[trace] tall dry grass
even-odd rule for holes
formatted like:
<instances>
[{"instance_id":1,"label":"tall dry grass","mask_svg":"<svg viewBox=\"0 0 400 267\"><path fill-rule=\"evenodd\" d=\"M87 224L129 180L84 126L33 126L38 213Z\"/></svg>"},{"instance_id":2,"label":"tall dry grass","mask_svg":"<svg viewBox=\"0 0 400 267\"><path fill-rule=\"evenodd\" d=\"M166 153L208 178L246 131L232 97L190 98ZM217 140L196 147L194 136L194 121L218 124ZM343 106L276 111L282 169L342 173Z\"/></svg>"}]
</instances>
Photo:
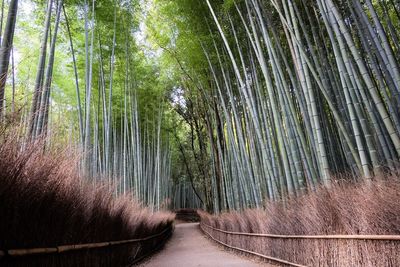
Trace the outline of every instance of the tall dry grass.
<instances>
[{"instance_id":1,"label":"tall dry grass","mask_svg":"<svg viewBox=\"0 0 400 267\"><path fill-rule=\"evenodd\" d=\"M331 189L321 188L310 194L294 199L288 200L285 205L281 203L268 203L264 210L246 210L242 212L232 212L214 216L200 211L201 222L213 227L227 231L253 233L261 233L283 235L400 235L400 183L397 176L374 181L372 184L334 184ZM234 236L205 228L214 238L230 245L242 248L273 257L308 266L400 266L400 241L342 240L280 239L264 237Z\"/></svg>"},{"instance_id":2,"label":"tall dry grass","mask_svg":"<svg viewBox=\"0 0 400 267\"><path fill-rule=\"evenodd\" d=\"M128 196L118 198L114 197L108 186L94 186L81 180L78 174L75 161L76 157L64 151L43 152L43 142L25 144L15 131L7 129L0 129L0 250L29 248L52 247L63 245L123 240L145 237L159 233L168 227L170 230L163 235L145 242L111 247L69 252L64 253L13 258L8 256L0 258L0 266L128 266L134 261L152 251L163 242L172 233L173 214L165 212L153 213Z\"/></svg>"}]
</instances>

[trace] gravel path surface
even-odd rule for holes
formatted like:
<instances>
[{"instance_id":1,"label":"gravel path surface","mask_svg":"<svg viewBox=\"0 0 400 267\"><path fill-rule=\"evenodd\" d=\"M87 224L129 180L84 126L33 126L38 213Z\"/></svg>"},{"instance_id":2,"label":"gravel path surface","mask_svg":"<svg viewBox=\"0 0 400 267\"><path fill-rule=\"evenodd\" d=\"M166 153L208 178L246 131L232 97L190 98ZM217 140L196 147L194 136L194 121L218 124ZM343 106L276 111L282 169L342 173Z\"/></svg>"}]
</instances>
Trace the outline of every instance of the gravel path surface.
<instances>
[{"instance_id":1,"label":"gravel path surface","mask_svg":"<svg viewBox=\"0 0 400 267\"><path fill-rule=\"evenodd\" d=\"M213 243L209 240L205 238L199 227L199 223L186 223L182 224L177 224L171 240L167 244L165 248L142 265L142 267L223 267L249 267L272 266L270 265L263 265L241 257L223 250L223 249Z\"/></svg>"}]
</instances>

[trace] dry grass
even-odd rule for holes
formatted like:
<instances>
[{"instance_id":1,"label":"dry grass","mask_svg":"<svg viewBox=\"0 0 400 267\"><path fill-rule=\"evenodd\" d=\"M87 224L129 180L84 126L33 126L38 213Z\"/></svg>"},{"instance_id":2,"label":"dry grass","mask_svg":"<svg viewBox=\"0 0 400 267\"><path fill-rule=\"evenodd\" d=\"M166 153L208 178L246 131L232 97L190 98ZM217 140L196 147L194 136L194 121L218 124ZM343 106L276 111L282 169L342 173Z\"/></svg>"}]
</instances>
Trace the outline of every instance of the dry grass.
<instances>
[{"instance_id":1,"label":"dry grass","mask_svg":"<svg viewBox=\"0 0 400 267\"><path fill-rule=\"evenodd\" d=\"M152 251L171 234L174 217L171 213L153 213L143 207L136 201L129 197L114 198L108 186L95 187L90 184L82 182L76 169L76 157L72 156L64 151L48 152L44 153L41 144L24 144L15 132L5 129L0 129L0 250L26 248L51 247L62 245L122 240L144 237L158 233L170 226L171 231L155 239L138 244L121 245L110 248L94 249L76 252L68 252L55 255L28 256L15 259L8 257L0 259L0 266L127 266L136 259Z\"/></svg>"},{"instance_id":2,"label":"dry grass","mask_svg":"<svg viewBox=\"0 0 400 267\"><path fill-rule=\"evenodd\" d=\"M206 213L200 212L202 222L222 230L252 233L264 233L282 235L330 235L334 234L351 235L400 235L400 183L397 177L388 177L374 182L370 185L362 184L336 184L330 189L320 188L315 192L295 199L287 200L286 207L281 203L268 203L265 210L249 210L222 214L218 216L213 216ZM331 240L275 239L264 237L249 237L229 235L212 230L212 235L219 240L231 245L300 264L311 266L400 266L400 241Z\"/></svg>"}]
</instances>

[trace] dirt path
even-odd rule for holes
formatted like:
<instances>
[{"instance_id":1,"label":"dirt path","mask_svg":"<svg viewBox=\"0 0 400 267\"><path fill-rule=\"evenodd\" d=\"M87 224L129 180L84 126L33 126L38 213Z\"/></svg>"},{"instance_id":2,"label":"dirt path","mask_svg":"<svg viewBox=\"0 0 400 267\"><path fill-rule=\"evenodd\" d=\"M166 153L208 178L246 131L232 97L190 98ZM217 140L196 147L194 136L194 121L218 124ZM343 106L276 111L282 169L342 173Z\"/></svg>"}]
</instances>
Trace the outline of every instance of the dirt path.
<instances>
[{"instance_id":1,"label":"dirt path","mask_svg":"<svg viewBox=\"0 0 400 267\"><path fill-rule=\"evenodd\" d=\"M199 227L199 223L186 223L176 225L174 233L171 239L167 244L165 248L141 266L146 267L226 267L257 267L264 266L225 251L205 238Z\"/></svg>"}]
</instances>

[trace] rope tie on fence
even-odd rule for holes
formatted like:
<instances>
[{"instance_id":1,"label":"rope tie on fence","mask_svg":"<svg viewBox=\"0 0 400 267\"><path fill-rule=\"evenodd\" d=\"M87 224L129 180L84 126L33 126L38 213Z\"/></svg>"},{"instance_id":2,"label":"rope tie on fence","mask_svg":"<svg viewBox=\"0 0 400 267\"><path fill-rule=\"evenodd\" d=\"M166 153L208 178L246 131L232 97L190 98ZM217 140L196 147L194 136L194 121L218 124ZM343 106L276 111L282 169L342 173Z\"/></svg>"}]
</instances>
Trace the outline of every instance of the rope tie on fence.
<instances>
[{"instance_id":1,"label":"rope tie on fence","mask_svg":"<svg viewBox=\"0 0 400 267\"><path fill-rule=\"evenodd\" d=\"M167 226L164 230L157 234L151 235L143 238L115 241L92 243L81 244L67 245L61 245L56 247L42 248L18 249L0 250L0 258L1 258L7 255L13 257L43 254L60 253L68 251L74 251L88 249L100 248L125 244L137 243L147 241L155 238L160 236L164 234L168 231L172 229L172 226Z\"/></svg>"},{"instance_id":2,"label":"rope tie on fence","mask_svg":"<svg viewBox=\"0 0 400 267\"><path fill-rule=\"evenodd\" d=\"M400 235L283 235L271 234L251 233L235 232L222 230L203 223L202 225L213 230L223 233L234 235L252 236L259 237L279 238L284 239L344 239L365 240L398 241L400 241Z\"/></svg>"}]
</instances>

